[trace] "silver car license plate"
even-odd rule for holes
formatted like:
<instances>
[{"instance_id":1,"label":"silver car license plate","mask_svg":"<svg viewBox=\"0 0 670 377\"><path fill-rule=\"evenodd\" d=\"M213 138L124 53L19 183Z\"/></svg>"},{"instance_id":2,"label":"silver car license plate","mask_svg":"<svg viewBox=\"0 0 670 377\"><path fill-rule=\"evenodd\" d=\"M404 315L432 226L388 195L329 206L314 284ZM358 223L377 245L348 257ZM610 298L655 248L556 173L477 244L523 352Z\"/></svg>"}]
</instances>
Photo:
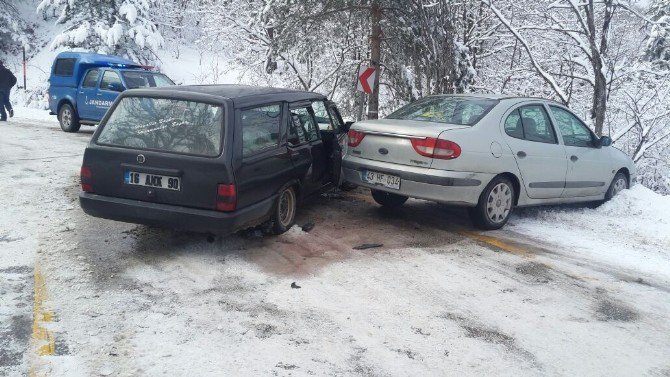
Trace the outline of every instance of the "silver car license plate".
<instances>
[{"instance_id":1,"label":"silver car license plate","mask_svg":"<svg viewBox=\"0 0 670 377\"><path fill-rule=\"evenodd\" d=\"M381 186L398 190L400 190L401 178L397 176L379 172L364 170L362 173L362 180L368 183Z\"/></svg>"},{"instance_id":2,"label":"silver car license plate","mask_svg":"<svg viewBox=\"0 0 670 377\"><path fill-rule=\"evenodd\" d=\"M175 177L152 174L142 173L130 171L126 171L124 177L124 184L143 186L167 189L177 191L181 191L181 182L179 177Z\"/></svg>"}]
</instances>

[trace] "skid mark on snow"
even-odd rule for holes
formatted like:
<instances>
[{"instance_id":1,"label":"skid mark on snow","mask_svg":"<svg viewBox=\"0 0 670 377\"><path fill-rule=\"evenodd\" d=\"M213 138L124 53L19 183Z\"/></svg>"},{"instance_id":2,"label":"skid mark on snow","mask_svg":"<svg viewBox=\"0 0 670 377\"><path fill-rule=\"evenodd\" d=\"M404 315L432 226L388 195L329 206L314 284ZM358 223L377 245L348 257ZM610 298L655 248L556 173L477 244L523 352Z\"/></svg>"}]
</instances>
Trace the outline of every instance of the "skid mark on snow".
<instances>
[{"instance_id":1,"label":"skid mark on snow","mask_svg":"<svg viewBox=\"0 0 670 377\"><path fill-rule=\"evenodd\" d=\"M466 337L477 339L489 344L503 347L507 352L516 356L531 364L534 368L541 369L540 365L533 354L519 346L514 337L480 323L472 318L467 318L457 314L451 313L447 313L440 316L441 317L456 322L465 332Z\"/></svg>"},{"instance_id":2,"label":"skid mark on snow","mask_svg":"<svg viewBox=\"0 0 670 377\"><path fill-rule=\"evenodd\" d=\"M515 271L520 274L527 276L534 280L534 282L539 283L547 283L552 280L553 280L552 276L553 274L551 269L546 265L539 263L530 261L516 266Z\"/></svg>"},{"instance_id":3,"label":"skid mark on snow","mask_svg":"<svg viewBox=\"0 0 670 377\"><path fill-rule=\"evenodd\" d=\"M596 318L601 321L610 321L633 322L639 318L639 314L635 311L624 304L607 299L603 299L598 302L596 310Z\"/></svg>"}]
</instances>

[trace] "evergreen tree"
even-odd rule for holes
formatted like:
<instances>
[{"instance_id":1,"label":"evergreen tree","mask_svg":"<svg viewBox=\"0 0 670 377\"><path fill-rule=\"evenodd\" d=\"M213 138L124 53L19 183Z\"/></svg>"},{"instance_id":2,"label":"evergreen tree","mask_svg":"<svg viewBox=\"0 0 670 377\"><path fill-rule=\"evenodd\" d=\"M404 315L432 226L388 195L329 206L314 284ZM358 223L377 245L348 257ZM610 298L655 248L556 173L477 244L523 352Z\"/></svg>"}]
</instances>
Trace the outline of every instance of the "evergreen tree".
<instances>
[{"instance_id":1,"label":"evergreen tree","mask_svg":"<svg viewBox=\"0 0 670 377\"><path fill-rule=\"evenodd\" d=\"M654 0L651 5L649 11L652 18L655 22L651 29L647 42L645 55L646 59L665 69L670 69L670 0Z\"/></svg>"},{"instance_id":2,"label":"evergreen tree","mask_svg":"<svg viewBox=\"0 0 670 377\"><path fill-rule=\"evenodd\" d=\"M144 63L150 63L156 61L155 52L163 43L163 39L155 23L151 20L150 16L157 0L42 0L38 7L38 12L42 12L47 17L57 17L56 23L66 25L65 31L55 37L51 45L52 50L62 47L73 48L79 48L89 51L122 56Z\"/></svg>"}]
</instances>

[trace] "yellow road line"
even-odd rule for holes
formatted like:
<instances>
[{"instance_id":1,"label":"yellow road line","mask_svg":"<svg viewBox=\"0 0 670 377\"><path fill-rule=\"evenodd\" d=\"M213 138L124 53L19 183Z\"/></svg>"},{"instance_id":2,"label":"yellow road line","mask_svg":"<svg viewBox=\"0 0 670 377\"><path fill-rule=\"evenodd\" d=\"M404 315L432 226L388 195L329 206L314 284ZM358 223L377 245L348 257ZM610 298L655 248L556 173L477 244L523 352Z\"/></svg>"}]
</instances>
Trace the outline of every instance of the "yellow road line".
<instances>
[{"instance_id":1,"label":"yellow road line","mask_svg":"<svg viewBox=\"0 0 670 377\"><path fill-rule=\"evenodd\" d=\"M44 327L44 325L53 321L53 313L43 307L47 297L47 291L44 276L37 264L34 269L34 301L33 312L32 335L32 343L36 350L38 356L49 356L55 354L55 337L51 331ZM30 377L37 376L34 364L30 369Z\"/></svg>"},{"instance_id":2,"label":"yellow road line","mask_svg":"<svg viewBox=\"0 0 670 377\"><path fill-rule=\"evenodd\" d=\"M486 244L510 253L521 255L525 255L529 254L529 250L520 245L513 243L497 238L472 231L463 229L457 232L461 234L476 241Z\"/></svg>"}]
</instances>

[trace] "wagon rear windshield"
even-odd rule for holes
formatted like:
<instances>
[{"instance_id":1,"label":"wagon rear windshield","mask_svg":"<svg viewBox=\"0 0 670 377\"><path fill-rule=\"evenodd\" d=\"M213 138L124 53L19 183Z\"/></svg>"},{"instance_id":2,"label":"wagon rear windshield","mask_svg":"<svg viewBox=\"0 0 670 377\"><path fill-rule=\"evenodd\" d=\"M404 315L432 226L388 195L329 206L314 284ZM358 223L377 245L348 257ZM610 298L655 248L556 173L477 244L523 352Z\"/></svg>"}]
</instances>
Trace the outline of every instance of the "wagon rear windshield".
<instances>
[{"instance_id":1,"label":"wagon rear windshield","mask_svg":"<svg viewBox=\"0 0 670 377\"><path fill-rule=\"evenodd\" d=\"M475 124L489 112L498 102L497 100L478 98L438 96L426 97L411 103L401 108L388 116L387 119L396 119L422 121L445 123L471 126Z\"/></svg>"},{"instance_id":2,"label":"wagon rear windshield","mask_svg":"<svg viewBox=\"0 0 670 377\"><path fill-rule=\"evenodd\" d=\"M108 119L97 139L97 144L152 150L189 154L212 157L221 154L223 119L223 108L219 106L190 101L140 97L125 97L120 102Z\"/></svg>"}]
</instances>

